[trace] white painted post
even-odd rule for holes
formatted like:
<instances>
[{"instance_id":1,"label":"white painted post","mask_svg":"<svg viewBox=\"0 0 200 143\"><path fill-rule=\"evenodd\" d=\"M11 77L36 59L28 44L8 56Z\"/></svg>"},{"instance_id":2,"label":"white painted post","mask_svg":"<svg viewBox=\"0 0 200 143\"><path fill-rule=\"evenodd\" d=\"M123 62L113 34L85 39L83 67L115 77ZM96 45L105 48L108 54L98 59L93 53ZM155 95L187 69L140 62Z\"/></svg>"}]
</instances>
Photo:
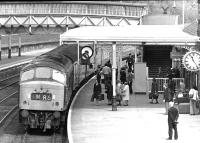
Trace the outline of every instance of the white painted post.
<instances>
[{"instance_id":1,"label":"white painted post","mask_svg":"<svg viewBox=\"0 0 200 143\"><path fill-rule=\"evenodd\" d=\"M113 61L112 66L112 78L113 92L113 96L112 107L112 111L117 111L116 98L116 70L117 66L116 61L117 63L116 58L116 42L114 42L112 43L113 51L113 55L111 56L113 56L112 60L113 58L112 63Z\"/></svg>"},{"instance_id":2,"label":"white painted post","mask_svg":"<svg viewBox=\"0 0 200 143\"><path fill-rule=\"evenodd\" d=\"M137 45L135 48L135 63L137 63Z\"/></svg>"}]
</instances>

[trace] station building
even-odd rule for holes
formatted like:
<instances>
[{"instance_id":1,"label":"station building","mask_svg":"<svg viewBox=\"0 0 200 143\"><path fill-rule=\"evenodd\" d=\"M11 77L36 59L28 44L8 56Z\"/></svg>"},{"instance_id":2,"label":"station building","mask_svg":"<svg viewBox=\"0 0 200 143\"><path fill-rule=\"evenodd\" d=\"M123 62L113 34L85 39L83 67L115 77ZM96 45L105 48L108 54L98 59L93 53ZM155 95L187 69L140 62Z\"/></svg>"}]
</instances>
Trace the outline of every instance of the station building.
<instances>
[{"instance_id":1,"label":"station building","mask_svg":"<svg viewBox=\"0 0 200 143\"><path fill-rule=\"evenodd\" d=\"M197 49L197 42L199 41L199 37L194 35L189 34L183 31L184 28L183 25L178 25L177 20L177 16L173 15L160 15L160 16L153 16L146 18L145 16L142 25L128 26L108 26L100 27L102 26L94 27L90 26L86 27L82 27L71 30L65 33L60 35L61 43L65 43L67 41L94 41L96 49L108 49L109 53L107 55L112 62L113 46L112 42L116 42L117 52L116 56L118 56L117 61L119 68L122 64L120 62L120 56L125 56L123 51L127 51L126 54L131 53L134 55L135 65L134 71L135 73L135 86L136 91L141 92L147 93L150 88L153 76L159 80L160 86L160 91L163 92L163 85L168 79L167 75L167 71L172 68L178 68L181 74L176 80L177 85L181 80L188 80L187 85L188 89L191 84L188 81L197 82L197 75L191 81L191 76L188 76L187 72L182 65L182 58L185 53L191 49ZM164 21L168 21L168 23L155 23L153 24L148 21L155 22L154 17L159 18L157 17L161 17ZM161 77L158 77L158 68L161 67L163 72Z\"/></svg>"}]
</instances>

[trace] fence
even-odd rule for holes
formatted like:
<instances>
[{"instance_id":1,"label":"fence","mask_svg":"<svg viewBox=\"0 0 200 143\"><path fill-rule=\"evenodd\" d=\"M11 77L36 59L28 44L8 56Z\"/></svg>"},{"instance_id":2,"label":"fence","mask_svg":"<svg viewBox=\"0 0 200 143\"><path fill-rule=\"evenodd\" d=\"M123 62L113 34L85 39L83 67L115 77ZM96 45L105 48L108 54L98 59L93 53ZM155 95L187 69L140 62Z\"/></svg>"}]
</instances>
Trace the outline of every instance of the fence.
<instances>
[{"instance_id":1,"label":"fence","mask_svg":"<svg viewBox=\"0 0 200 143\"><path fill-rule=\"evenodd\" d=\"M156 82L158 83L158 91L159 93L163 93L164 91L164 87L163 86L164 84L168 84L169 80L168 78L156 78ZM184 78L173 78L173 80L175 83L176 91L178 87L179 87L180 83L181 80L184 84ZM151 92L151 87L153 78L148 78L147 80L148 88L148 92Z\"/></svg>"}]
</instances>

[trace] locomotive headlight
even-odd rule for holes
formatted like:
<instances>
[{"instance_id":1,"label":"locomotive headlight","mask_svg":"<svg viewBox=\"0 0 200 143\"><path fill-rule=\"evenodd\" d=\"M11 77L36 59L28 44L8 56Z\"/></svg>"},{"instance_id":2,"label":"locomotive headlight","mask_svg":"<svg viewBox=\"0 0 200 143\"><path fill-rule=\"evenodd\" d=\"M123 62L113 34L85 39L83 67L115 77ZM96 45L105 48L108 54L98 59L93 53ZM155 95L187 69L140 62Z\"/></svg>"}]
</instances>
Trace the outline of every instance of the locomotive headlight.
<instances>
[{"instance_id":1,"label":"locomotive headlight","mask_svg":"<svg viewBox=\"0 0 200 143\"><path fill-rule=\"evenodd\" d=\"M27 98L30 99L31 98L31 94L28 94Z\"/></svg>"},{"instance_id":2,"label":"locomotive headlight","mask_svg":"<svg viewBox=\"0 0 200 143\"><path fill-rule=\"evenodd\" d=\"M27 116L28 118L29 112L26 110L22 110L21 113L22 117L26 118Z\"/></svg>"},{"instance_id":3,"label":"locomotive headlight","mask_svg":"<svg viewBox=\"0 0 200 143\"><path fill-rule=\"evenodd\" d=\"M55 99L55 95L53 93L52 98L54 101Z\"/></svg>"}]
</instances>

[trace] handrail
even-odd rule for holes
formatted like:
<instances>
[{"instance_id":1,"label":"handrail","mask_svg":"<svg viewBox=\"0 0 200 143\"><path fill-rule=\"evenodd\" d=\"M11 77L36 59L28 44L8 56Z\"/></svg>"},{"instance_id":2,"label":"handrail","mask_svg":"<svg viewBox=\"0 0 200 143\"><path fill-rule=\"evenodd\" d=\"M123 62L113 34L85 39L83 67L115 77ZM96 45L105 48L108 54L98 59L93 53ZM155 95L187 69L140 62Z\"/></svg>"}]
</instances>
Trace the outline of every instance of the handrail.
<instances>
[{"instance_id":1,"label":"handrail","mask_svg":"<svg viewBox=\"0 0 200 143\"><path fill-rule=\"evenodd\" d=\"M158 84L158 92L163 93L164 92L164 88L163 85L167 83L168 83L169 78L155 78ZM180 81L184 82L184 78L174 78L171 80L175 81L175 86L177 91L178 86L179 88ZM147 80L148 92L151 92L151 86L153 78L147 78Z\"/></svg>"},{"instance_id":2,"label":"handrail","mask_svg":"<svg viewBox=\"0 0 200 143\"><path fill-rule=\"evenodd\" d=\"M71 14L90 15L94 15L101 16L99 15L108 16L108 15L113 16L131 17L140 16L138 17L145 15L146 11L143 9L142 8L138 9L127 10L123 9L114 9L96 8L75 8L71 9L63 8L54 8L48 9L42 8L32 9L28 8L22 9L2 8L0 10L0 15L15 15L32 14L30 15L35 14L43 15L46 14L56 15L58 14L62 15Z\"/></svg>"}]
</instances>

